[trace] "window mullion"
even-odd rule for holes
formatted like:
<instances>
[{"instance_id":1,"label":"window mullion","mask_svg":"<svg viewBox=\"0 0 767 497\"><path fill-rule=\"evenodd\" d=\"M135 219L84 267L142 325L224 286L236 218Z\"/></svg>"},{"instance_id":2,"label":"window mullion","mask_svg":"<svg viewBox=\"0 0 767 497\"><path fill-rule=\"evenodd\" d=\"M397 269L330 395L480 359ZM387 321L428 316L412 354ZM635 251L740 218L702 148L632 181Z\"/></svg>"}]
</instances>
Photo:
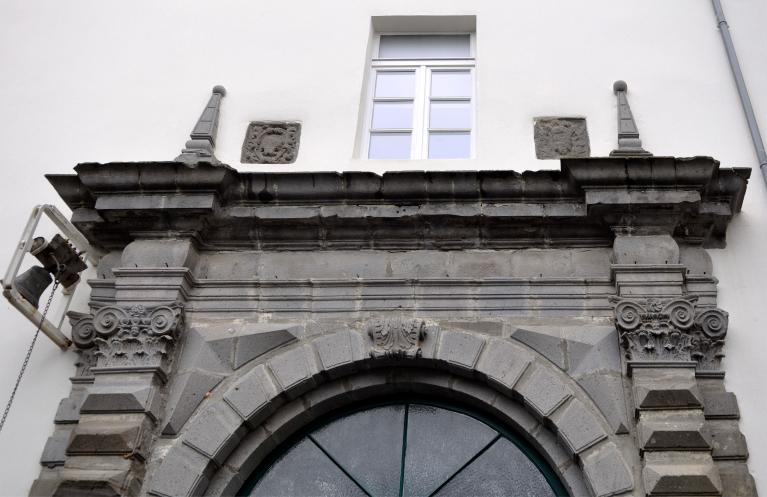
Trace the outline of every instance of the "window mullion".
<instances>
[{"instance_id":1,"label":"window mullion","mask_svg":"<svg viewBox=\"0 0 767 497\"><path fill-rule=\"evenodd\" d=\"M416 68L416 83L415 96L413 110L413 127L411 155L411 159L418 159L422 158L423 142L423 131L425 124L423 117L424 96L425 76L426 78L424 65Z\"/></svg>"}]
</instances>

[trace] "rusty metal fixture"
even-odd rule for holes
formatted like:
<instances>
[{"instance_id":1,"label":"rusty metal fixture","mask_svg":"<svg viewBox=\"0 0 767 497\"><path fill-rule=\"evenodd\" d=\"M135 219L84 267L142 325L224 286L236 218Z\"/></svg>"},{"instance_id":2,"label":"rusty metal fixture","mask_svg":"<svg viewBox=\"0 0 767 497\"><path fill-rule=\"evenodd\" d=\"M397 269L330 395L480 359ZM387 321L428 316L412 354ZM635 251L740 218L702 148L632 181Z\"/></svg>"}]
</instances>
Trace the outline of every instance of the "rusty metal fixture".
<instances>
[{"instance_id":1,"label":"rusty metal fixture","mask_svg":"<svg viewBox=\"0 0 767 497\"><path fill-rule=\"evenodd\" d=\"M33 242L29 252L38 259L43 266L43 268L51 274L67 289L79 281L80 278L79 273L86 269L87 265L83 260L80 255L70 243L60 235L56 234L50 241L46 241L44 237L36 237Z\"/></svg>"}]
</instances>

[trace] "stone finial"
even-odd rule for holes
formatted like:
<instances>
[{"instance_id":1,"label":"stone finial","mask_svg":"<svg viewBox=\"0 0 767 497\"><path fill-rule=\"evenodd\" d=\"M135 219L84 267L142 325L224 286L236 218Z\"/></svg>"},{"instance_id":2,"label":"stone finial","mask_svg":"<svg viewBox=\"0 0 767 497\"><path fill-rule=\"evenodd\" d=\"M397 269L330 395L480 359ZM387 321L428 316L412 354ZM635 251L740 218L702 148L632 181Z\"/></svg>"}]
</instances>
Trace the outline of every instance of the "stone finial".
<instances>
[{"instance_id":1,"label":"stone finial","mask_svg":"<svg viewBox=\"0 0 767 497\"><path fill-rule=\"evenodd\" d=\"M190 163L204 162L219 163L218 159L214 155L215 142L220 111L221 100L227 92L223 86L217 85L212 90L212 94L208 103L195 126L190 134L190 140L187 141L182 153L174 160Z\"/></svg>"},{"instance_id":2,"label":"stone finial","mask_svg":"<svg viewBox=\"0 0 767 497\"><path fill-rule=\"evenodd\" d=\"M643 149L638 130L626 96L627 89L627 85L625 81L619 80L614 83L613 89L618 101L618 148L611 152L609 156L651 156L651 153Z\"/></svg>"}]
</instances>

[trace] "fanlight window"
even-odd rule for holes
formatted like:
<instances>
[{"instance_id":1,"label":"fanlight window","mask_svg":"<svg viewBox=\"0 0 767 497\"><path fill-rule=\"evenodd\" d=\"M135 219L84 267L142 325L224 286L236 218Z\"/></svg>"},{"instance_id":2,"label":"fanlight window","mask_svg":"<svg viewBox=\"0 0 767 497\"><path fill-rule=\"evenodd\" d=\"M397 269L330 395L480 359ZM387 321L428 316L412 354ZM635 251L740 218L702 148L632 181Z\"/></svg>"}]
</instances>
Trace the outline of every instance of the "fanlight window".
<instances>
[{"instance_id":1,"label":"fanlight window","mask_svg":"<svg viewBox=\"0 0 767 497\"><path fill-rule=\"evenodd\" d=\"M256 497L347 496L403 497L418 496L460 497L473 496L557 497L568 495L549 467L522 442L472 415L448 407L419 403L398 403L371 407L349 414L311 432L298 440L277 458L266 462L245 486L240 495Z\"/></svg>"}]
</instances>

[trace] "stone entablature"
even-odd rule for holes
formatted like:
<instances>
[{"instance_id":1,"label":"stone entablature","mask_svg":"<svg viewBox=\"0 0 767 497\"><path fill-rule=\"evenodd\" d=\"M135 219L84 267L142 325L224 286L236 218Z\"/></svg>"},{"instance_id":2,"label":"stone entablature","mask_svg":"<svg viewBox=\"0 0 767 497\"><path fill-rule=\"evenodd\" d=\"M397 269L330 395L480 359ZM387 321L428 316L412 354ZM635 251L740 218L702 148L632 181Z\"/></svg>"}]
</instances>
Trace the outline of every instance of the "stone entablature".
<instances>
[{"instance_id":1,"label":"stone entablature","mask_svg":"<svg viewBox=\"0 0 767 497\"><path fill-rule=\"evenodd\" d=\"M48 179L73 211L73 223L96 245L109 250L122 248L138 234L145 237L192 236L206 247L224 249L256 248L260 250L389 249L441 249L611 246L616 225L634 231L657 230L660 219L680 242L722 246L728 221L740 210L750 169L721 169L717 161L706 157L683 159L667 157L563 158L561 171L394 172L379 176L373 173L242 173L225 166L199 164L193 167L177 162L79 164L76 175L48 175Z\"/></svg>"}]
</instances>

